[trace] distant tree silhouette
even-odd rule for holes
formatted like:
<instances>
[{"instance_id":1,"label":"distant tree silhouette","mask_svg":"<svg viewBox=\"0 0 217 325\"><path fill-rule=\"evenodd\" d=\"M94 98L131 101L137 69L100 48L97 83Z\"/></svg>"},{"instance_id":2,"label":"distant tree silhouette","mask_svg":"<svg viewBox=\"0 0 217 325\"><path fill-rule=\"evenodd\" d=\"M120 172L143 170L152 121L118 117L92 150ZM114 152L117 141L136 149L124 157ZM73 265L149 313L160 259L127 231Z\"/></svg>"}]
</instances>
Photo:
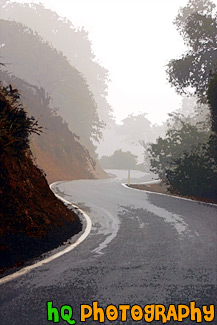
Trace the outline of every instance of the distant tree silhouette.
<instances>
[{"instance_id":1,"label":"distant tree silhouette","mask_svg":"<svg viewBox=\"0 0 217 325\"><path fill-rule=\"evenodd\" d=\"M125 152L120 149L121 150L116 150L113 155L109 156L103 156L100 161L101 164L103 168L118 169L136 169L137 167L137 156L134 155L128 151L129 152Z\"/></svg>"},{"instance_id":2,"label":"distant tree silhouette","mask_svg":"<svg viewBox=\"0 0 217 325\"><path fill-rule=\"evenodd\" d=\"M32 85L14 76L10 75L5 71L0 71L1 79L4 85L9 84L14 85L19 89L20 95L18 95L21 99L25 110L22 114L29 116L34 116L36 120L38 120L43 132L39 137L33 134L30 138L30 147L35 158L40 167L44 170L50 182L62 178L62 179L89 178L94 178L95 167L96 163L90 156L89 152L79 143L78 136L69 131L67 123L50 108L50 99L43 88ZM8 125L10 125L11 121L8 117L6 120ZM10 87L8 87L8 93L11 97ZM13 99L17 94L13 92ZM17 136L16 132L13 136ZM5 141L9 144L8 140Z\"/></svg>"},{"instance_id":3,"label":"distant tree silhouette","mask_svg":"<svg viewBox=\"0 0 217 325\"><path fill-rule=\"evenodd\" d=\"M68 124L72 132L80 136L82 143L94 154L95 148L92 141L97 141L101 138L103 124L98 117L96 104L86 82L80 73L73 67L69 63L62 53L54 49L35 32L23 25L18 23L1 20L1 32L0 36L2 44L6 44L1 49L1 55L10 63L5 67L12 73L29 83L39 87L43 87L50 97L52 106L57 109L61 115Z\"/></svg>"},{"instance_id":4,"label":"distant tree silhouette","mask_svg":"<svg viewBox=\"0 0 217 325\"><path fill-rule=\"evenodd\" d=\"M107 96L109 76L108 71L98 63L92 50L88 34L83 28L75 28L68 19L60 17L53 11L44 7L42 3L38 4L32 3L31 4L23 3L9 2L1 12L1 16L6 19L14 20L22 23L38 33L54 47L59 51L62 51L72 65L82 73L88 84L97 104L97 110L100 117L104 122L109 122L113 110L107 101Z\"/></svg>"}]
</instances>

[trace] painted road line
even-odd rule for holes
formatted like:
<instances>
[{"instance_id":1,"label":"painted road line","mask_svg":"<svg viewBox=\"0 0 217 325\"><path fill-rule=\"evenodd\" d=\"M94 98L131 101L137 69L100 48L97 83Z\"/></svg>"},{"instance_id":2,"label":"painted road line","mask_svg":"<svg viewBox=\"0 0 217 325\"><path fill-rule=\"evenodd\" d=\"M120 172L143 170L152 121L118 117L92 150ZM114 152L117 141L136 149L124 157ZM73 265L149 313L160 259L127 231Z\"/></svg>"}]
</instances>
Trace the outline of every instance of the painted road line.
<instances>
[{"instance_id":1,"label":"painted road line","mask_svg":"<svg viewBox=\"0 0 217 325\"><path fill-rule=\"evenodd\" d=\"M60 252L59 252L32 265L24 267L18 271L15 272L0 279L0 285L6 283L19 277L29 272L34 269L46 264L71 251L87 238L91 230L92 224L90 217L82 210L79 208L55 193L54 193L56 197L63 201L65 203L73 207L82 214L86 221L86 226L85 230L75 243L71 244L66 248ZM54 192L52 189L52 186L57 183L57 182L50 185L51 190Z\"/></svg>"},{"instance_id":2,"label":"painted road line","mask_svg":"<svg viewBox=\"0 0 217 325\"><path fill-rule=\"evenodd\" d=\"M128 189L138 191L147 193L152 194L164 196L170 197L183 200L189 201L197 203L201 203L206 205L217 206L217 204L205 202L191 199L177 196L161 193L149 191L147 190L142 190L130 187L126 184L125 183L121 183L122 186ZM148 182L144 183L138 183L138 185L147 184L147 185L150 184L154 184L151 182Z\"/></svg>"}]
</instances>

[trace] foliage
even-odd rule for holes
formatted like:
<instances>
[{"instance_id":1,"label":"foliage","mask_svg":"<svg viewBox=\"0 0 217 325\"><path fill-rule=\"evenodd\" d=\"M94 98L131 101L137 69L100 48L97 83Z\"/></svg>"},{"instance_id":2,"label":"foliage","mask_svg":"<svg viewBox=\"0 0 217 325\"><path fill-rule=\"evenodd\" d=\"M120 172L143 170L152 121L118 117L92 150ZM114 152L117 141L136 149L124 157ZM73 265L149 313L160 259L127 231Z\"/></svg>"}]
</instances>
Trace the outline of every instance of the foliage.
<instances>
[{"instance_id":1,"label":"foliage","mask_svg":"<svg viewBox=\"0 0 217 325\"><path fill-rule=\"evenodd\" d=\"M194 126L191 121L179 114L175 114L170 121L168 130L166 134L165 138L158 138L156 144L151 144L149 148L149 152L151 156L151 170L159 175L162 180L166 183L169 190L172 193L212 200L217 200L217 166L215 158L216 151L213 150L214 147L210 145L211 139L213 139L211 131L207 129L206 123L197 122ZM170 123L172 119L174 123Z\"/></svg>"},{"instance_id":2,"label":"foliage","mask_svg":"<svg viewBox=\"0 0 217 325\"><path fill-rule=\"evenodd\" d=\"M13 84L20 92L23 104L29 116L33 115L43 128L43 132L40 137L33 134L31 137L30 147L37 164L41 168L45 171L48 180L51 182L61 179L66 179L91 178L96 177L96 162L91 158L89 153L86 148L80 144L78 137L69 130L68 126L58 114L50 108L50 99L43 89L25 82L21 79L11 75L4 71L1 71L1 78L4 84Z\"/></svg>"},{"instance_id":3,"label":"foliage","mask_svg":"<svg viewBox=\"0 0 217 325\"><path fill-rule=\"evenodd\" d=\"M1 20L1 41L4 45L1 49L1 56L5 58L11 64L5 67L18 77L33 85L44 88L50 97L53 108L57 108L60 114L68 124L71 131L81 137L82 143L90 150L91 154L94 153L93 138L96 142L102 135L102 131L103 125L98 116L96 104L94 99L83 76L73 67L69 63L62 53L54 49L35 32L20 23L12 22Z\"/></svg>"},{"instance_id":4,"label":"foliage","mask_svg":"<svg viewBox=\"0 0 217 325\"><path fill-rule=\"evenodd\" d=\"M189 0L187 6L181 9L175 21L178 30L182 36L189 51L179 59L170 61L167 70L169 81L176 89L180 94L190 93L189 89L194 89L194 94L198 96L201 103L206 103L208 99L210 109L212 132L209 132L208 124L202 131L198 129L198 122L194 125L185 122L180 129L175 130L169 128L165 139L158 139L157 144L151 146L150 151L152 155L152 160L151 164L154 171L159 173L162 178L166 181L171 192L189 196L217 200L217 113L217 80L216 76L217 66L217 14L215 10L215 5L209 0ZM158 147L162 144L162 148Z\"/></svg>"},{"instance_id":5,"label":"foliage","mask_svg":"<svg viewBox=\"0 0 217 325\"><path fill-rule=\"evenodd\" d=\"M25 3L8 2L6 6L1 11L1 16L5 19L13 20L21 23L36 31L55 48L64 53L72 66L73 66L84 75L85 78L97 104L97 110L100 118L105 122L109 122L112 111L111 107L107 101L107 96L109 77L108 71L97 62L91 46L88 33L82 28L75 28L68 19L60 17L56 12L44 7L42 3L38 4L34 3L29 4Z\"/></svg>"},{"instance_id":6,"label":"foliage","mask_svg":"<svg viewBox=\"0 0 217 325\"><path fill-rule=\"evenodd\" d=\"M154 142L158 136L162 136L165 132L165 125L152 125L148 119L146 113L139 113L137 114L131 114L121 121L121 124L115 123L115 121L106 128L104 134L104 142L100 143L97 149L100 157L104 155L109 156L117 150L122 149L122 151L129 151L138 157L138 162L144 162L144 143Z\"/></svg>"},{"instance_id":7,"label":"foliage","mask_svg":"<svg viewBox=\"0 0 217 325\"><path fill-rule=\"evenodd\" d=\"M174 160L181 158L185 153L190 153L193 148L200 146L208 141L209 133L203 123L196 123L196 125L192 125L187 118L183 118L183 116L179 114L171 114L171 118L169 127L164 138L159 137L155 143L151 143L148 150L151 156L151 170L156 173L164 180L166 180L166 172L172 164Z\"/></svg>"},{"instance_id":8,"label":"foliage","mask_svg":"<svg viewBox=\"0 0 217 325\"><path fill-rule=\"evenodd\" d=\"M209 140L208 145L209 143L209 155L214 158L213 159L215 163L216 167L217 165L217 72L213 77L209 85L208 91L207 94L208 102L210 107L211 115L212 129L212 133Z\"/></svg>"},{"instance_id":9,"label":"foliage","mask_svg":"<svg viewBox=\"0 0 217 325\"><path fill-rule=\"evenodd\" d=\"M213 159L210 155L209 148L205 147L201 148L200 146L193 148L191 152L184 152L181 157L172 161L170 167L166 169L166 175L167 183L169 186L169 190L173 193L179 194L187 196L192 196L200 198L212 199L217 200L217 165L213 163Z\"/></svg>"},{"instance_id":10,"label":"foliage","mask_svg":"<svg viewBox=\"0 0 217 325\"><path fill-rule=\"evenodd\" d=\"M134 155L128 151L126 152L121 151L123 150L116 150L113 155L109 156L103 156L100 161L100 165L101 164L103 168L112 169L137 169L137 156Z\"/></svg>"},{"instance_id":11,"label":"foliage","mask_svg":"<svg viewBox=\"0 0 217 325\"><path fill-rule=\"evenodd\" d=\"M217 38L217 15L215 10L215 6L210 0L189 0L187 6L181 9L175 21L178 30L184 39L185 43L190 50L179 59L171 60L168 65L167 70L169 82L176 88L177 92L182 94L190 92L188 88L193 88L195 93L203 100L206 95L207 88L211 78L211 71L214 73L217 69L217 50L216 46Z\"/></svg>"},{"instance_id":12,"label":"foliage","mask_svg":"<svg viewBox=\"0 0 217 325\"><path fill-rule=\"evenodd\" d=\"M38 126L38 122L32 117L28 117L26 112L21 104L19 100L20 97L17 90L12 89L11 85L7 87L0 86L0 153L9 152L14 155L19 155L23 153L29 149L29 135L32 133L41 134L41 127Z\"/></svg>"},{"instance_id":13,"label":"foliage","mask_svg":"<svg viewBox=\"0 0 217 325\"><path fill-rule=\"evenodd\" d=\"M29 136L33 133L40 134L41 130L36 121L26 113L20 101L20 97L17 90L12 88L12 86L4 87L1 84L0 89L0 274L4 268L20 266L26 261L58 246L65 240L81 230L82 226L78 217L59 200L53 194L42 172L33 163L29 146Z\"/></svg>"},{"instance_id":14,"label":"foliage","mask_svg":"<svg viewBox=\"0 0 217 325\"><path fill-rule=\"evenodd\" d=\"M217 135L217 73L216 73L211 80L209 85L207 94L208 102L210 107L212 124L212 129Z\"/></svg>"},{"instance_id":15,"label":"foliage","mask_svg":"<svg viewBox=\"0 0 217 325\"><path fill-rule=\"evenodd\" d=\"M124 137L124 138L126 142L135 144L139 142L142 138L143 140L145 135L146 140L151 140L153 137L152 133L153 131L151 126L151 122L147 119L146 115L148 114L144 113L141 113L137 115L132 114L128 115L125 119L122 120L122 124L118 126L117 131L120 136Z\"/></svg>"}]
</instances>

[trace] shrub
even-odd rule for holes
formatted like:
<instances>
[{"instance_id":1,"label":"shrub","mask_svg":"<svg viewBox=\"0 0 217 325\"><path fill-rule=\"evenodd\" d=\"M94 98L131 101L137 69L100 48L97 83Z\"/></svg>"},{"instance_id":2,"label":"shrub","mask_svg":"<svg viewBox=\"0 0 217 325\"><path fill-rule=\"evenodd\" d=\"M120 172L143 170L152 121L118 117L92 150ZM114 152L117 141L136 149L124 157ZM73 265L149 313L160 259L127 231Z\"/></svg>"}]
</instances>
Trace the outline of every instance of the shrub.
<instances>
[{"instance_id":1,"label":"shrub","mask_svg":"<svg viewBox=\"0 0 217 325\"><path fill-rule=\"evenodd\" d=\"M180 194L182 195L215 200L217 199L217 168L212 158L209 154L209 146L201 148L201 147L194 148L191 152L185 152L181 158L174 160L170 168L166 170L166 174L167 182L169 189L172 193Z\"/></svg>"},{"instance_id":2,"label":"shrub","mask_svg":"<svg viewBox=\"0 0 217 325\"><path fill-rule=\"evenodd\" d=\"M38 122L32 117L28 117L23 107L20 102L20 97L17 91L12 89L11 85L7 87L0 86L0 153L7 152L14 155L19 155L26 152L29 148L29 135L32 133L40 134L42 128L38 126Z\"/></svg>"}]
</instances>

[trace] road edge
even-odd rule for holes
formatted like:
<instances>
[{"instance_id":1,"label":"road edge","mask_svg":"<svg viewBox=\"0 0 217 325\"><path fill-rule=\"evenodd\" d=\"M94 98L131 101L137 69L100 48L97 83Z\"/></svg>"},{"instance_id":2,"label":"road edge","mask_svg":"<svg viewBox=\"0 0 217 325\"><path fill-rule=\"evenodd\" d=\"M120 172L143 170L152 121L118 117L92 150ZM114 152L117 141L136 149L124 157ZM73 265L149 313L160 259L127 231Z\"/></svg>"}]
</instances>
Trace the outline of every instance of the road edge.
<instances>
[{"instance_id":1,"label":"road edge","mask_svg":"<svg viewBox=\"0 0 217 325\"><path fill-rule=\"evenodd\" d=\"M75 243L71 244L66 248L59 252L31 265L25 267L19 270L0 279L0 285L4 284L17 278L25 274L26 274L32 270L48 263L69 252L79 245L82 242L86 239L90 232L92 227L92 222L90 218L87 213L86 213L75 205L61 197L61 196L57 194L53 191L52 186L58 183L63 183L60 181L50 184L50 188L56 197L66 204L76 208L77 211L85 218L86 222L86 227L84 231L81 235L76 241Z\"/></svg>"},{"instance_id":2,"label":"road edge","mask_svg":"<svg viewBox=\"0 0 217 325\"><path fill-rule=\"evenodd\" d=\"M162 193L154 192L146 190L142 190L133 188L128 186L127 184L123 183L121 183L122 186L128 189L138 191L147 193L152 194L164 196L170 197L183 200L189 201L197 203L201 203L207 205L215 206L216 208L217 204L213 203L206 202L194 200L192 199L181 197L173 195L166 194ZM153 184L153 183L151 180L150 182L145 182L140 184Z\"/></svg>"}]
</instances>

